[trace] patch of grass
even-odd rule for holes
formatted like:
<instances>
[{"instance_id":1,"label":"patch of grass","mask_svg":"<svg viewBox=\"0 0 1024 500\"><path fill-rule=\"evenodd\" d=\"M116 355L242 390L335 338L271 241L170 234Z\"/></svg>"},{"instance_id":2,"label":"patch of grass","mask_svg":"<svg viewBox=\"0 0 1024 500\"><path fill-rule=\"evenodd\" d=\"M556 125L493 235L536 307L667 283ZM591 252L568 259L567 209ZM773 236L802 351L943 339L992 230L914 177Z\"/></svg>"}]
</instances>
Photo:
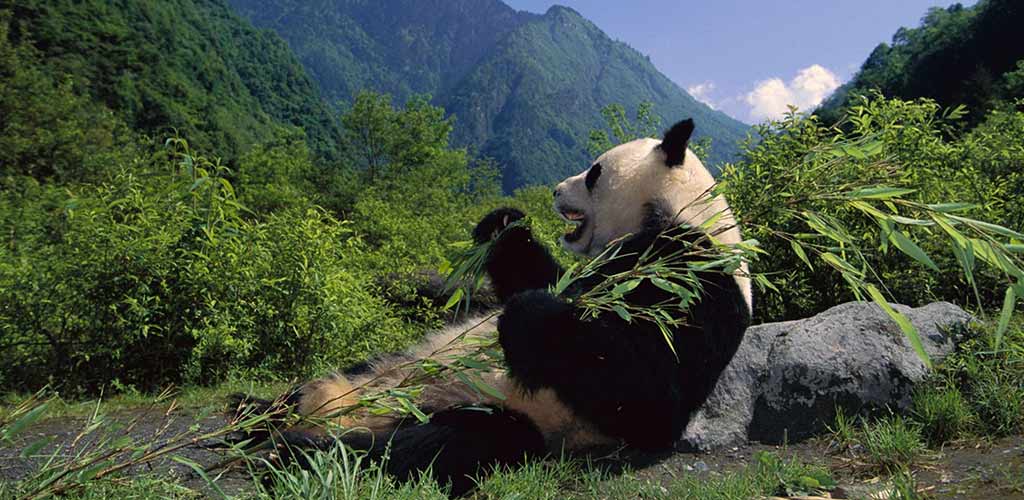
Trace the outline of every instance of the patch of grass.
<instances>
[{"instance_id":1,"label":"patch of grass","mask_svg":"<svg viewBox=\"0 0 1024 500\"><path fill-rule=\"evenodd\" d=\"M338 447L328 451L315 450L302 453L309 464L307 468L292 467L284 468L263 467L267 463L263 462L250 470L253 481L254 498L261 499L296 498L318 500L368 500L400 498L434 499L443 500L448 498L447 494L434 480L425 475L414 481L399 483L385 473L382 465L365 459L365 454Z\"/></svg>"},{"instance_id":2,"label":"patch of grass","mask_svg":"<svg viewBox=\"0 0 1024 500\"><path fill-rule=\"evenodd\" d=\"M872 463L884 470L894 472L907 468L915 462L925 452L926 448L921 436L920 425L896 415L888 416L871 423L865 423L862 432L862 442Z\"/></svg>"},{"instance_id":3,"label":"patch of grass","mask_svg":"<svg viewBox=\"0 0 1024 500\"><path fill-rule=\"evenodd\" d=\"M937 446L960 437L970 430L974 419L971 409L958 388L954 387L938 387L926 386L914 392L912 413L915 421L921 425L921 432L930 445Z\"/></svg>"},{"instance_id":4,"label":"patch of grass","mask_svg":"<svg viewBox=\"0 0 1024 500\"><path fill-rule=\"evenodd\" d=\"M117 499L121 500L166 499L196 500L203 498L202 494L185 487L166 480L145 477L147 478L134 478L130 480L110 481L101 481L89 484L80 490L74 492L64 497L70 500L100 500Z\"/></svg>"},{"instance_id":5,"label":"patch of grass","mask_svg":"<svg viewBox=\"0 0 1024 500\"><path fill-rule=\"evenodd\" d=\"M501 468L481 480L475 496L479 498L504 498L559 499L565 497L564 489L571 489L580 477L587 474L587 466L577 461L561 458L556 460L532 461L518 468Z\"/></svg>"},{"instance_id":6,"label":"patch of grass","mask_svg":"<svg viewBox=\"0 0 1024 500\"><path fill-rule=\"evenodd\" d=\"M973 393L975 410L984 427L984 434L992 436L1004 436L1013 434L1024 428L1024 393L1020 386L1020 382L1015 380L1005 380L1005 376L993 374L977 385Z\"/></svg>"},{"instance_id":7,"label":"patch of grass","mask_svg":"<svg viewBox=\"0 0 1024 500\"><path fill-rule=\"evenodd\" d=\"M786 460L773 453L762 452L755 454L753 463L744 469L736 472L711 477L688 474L670 484L664 498L696 500L737 500L773 496L801 496L819 494L834 487L835 483L825 468L806 464L794 459Z\"/></svg>"},{"instance_id":8,"label":"patch of grass","mask_svg":"<svg viewBox=\"0 0 1024 500\"><path fill-rule=\"evenodd\" d=\"M827 427L828 431L832 434L832 438L835 445L843 449L851 447L859 442L858 429L856 425L856 417L847 416L842 408L837 406L835 418L833 425Z\"/></svg>"},{"instance_id":9,"label":"patch of grass","mask_svg":"<svg viewBox=\"0 0 1024 500\"><path fill-rule=\"evenodd\" d=\"M956 352L946 359L934 377L960 392L969 413L975 417L974 426L957 429L959 436L952 434L948 438L967 436L969 428L981 437L996 437L1010 435L1024 430L1024 319L1018 314L1011 323L998 349L994 349L995 325L991 323L975 325L965 331ZM952 408L955 403L947 400L947 411L961 412Z\"/></svg>"},{"instance_id":10,"label":"patch of grass","mask_svg":"<svg viewBox=\"0 0 1024 500\"><path fill-rule=\"evenodd\" d=\"M895 473L890 480L891 489L887 500L923 500L925 497L920 493L915 477L909 472L905 470L900 470Z\"/></svg>"}]
</instances>

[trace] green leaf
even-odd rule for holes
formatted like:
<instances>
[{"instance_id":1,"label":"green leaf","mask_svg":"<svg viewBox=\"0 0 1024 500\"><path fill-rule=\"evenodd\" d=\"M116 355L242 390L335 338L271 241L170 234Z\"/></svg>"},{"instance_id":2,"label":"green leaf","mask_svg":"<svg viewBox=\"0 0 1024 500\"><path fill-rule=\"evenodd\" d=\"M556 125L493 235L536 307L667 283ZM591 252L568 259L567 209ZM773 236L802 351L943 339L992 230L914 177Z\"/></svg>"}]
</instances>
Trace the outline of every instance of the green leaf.
<instances>
[{"instance_id":1,"label":"green leaf","mask_svg":"<svg viewBox=\"0 0 1024 500\"><path fill-rule=\"evenodd\" d=\"M944 203L940 204L931 204L926 206L931 210L943 213L951 213L968 210L976 207L977 205L969 203Z\"/></svg>"},{"instance_id":2,"label":"green leaf","mask_svg":"<svg viewBox=\"0 0 1024 500\"><path fill-rule=\"evenodd\" d=\"M20 454L20 458L27 459L32 457L35 455L43 448L53 441L54 437L52 436L47 436L34 441L23 449Z\"/></svg>"},{"instance_id":3,"label":"green leaf","mask_svg":"<svg viewBox=\"0 0 1024 500\"><path fill-rule=\"evenodd\" d=\"M419 422L423 423L427 423L430 421L430 417L424 413L417 407L407 398L395 398L404 409L415 416Z\"/></svg>"},{"instance_id":4,"label":"green leaf","mask_svg":"<svg viewBox=\"0 0 1024 500\"><path fill-rule=\"evenodd\" d=\"M899 249L904 253L934 271L938 272L939 268L935 263L916 243L911 240L900 231L894 230L889 233L889 240Z\"/></svg>"},{"instance_id":5,"label":"green leaf","mask_svg":"<svg viewBox=\"0 0 1024 500\"><path fill-rule=\"evenodd\" d=\"M795 254L807 265L809 269L813 271L814 268L804 250L802 245L798 243L794 240L790 240L790 244Z\"/></svg>"},{"instance_id":6,"label":"green leaf","mask_svg":"<svg viewBox=\"0 0 1024 500\"><path fill-rule=\"evenodd\" d=\"M845 273L850 273L857 276L861 276L863 273L846 260L830 252L821 253L821 258L827 262Z\"/></svg>"},{"instance_id":7,"label":"green leaf","mask_svg":"<svg viewBox=\"0 0 1024 500\"><path fill-rule=\"evenodd\" d=\"M578 263L574 263L565 271L556 284L553 293L556 295L561 295L568 287L572 283L574 279L573 273L579 265Z\"/></svg>"},{"instance_id":8,"label":"green leaf","mask_svg":"<svg viewBox=\"0 0 1024 500\"><path fill-rule=\"evenodd\" d=\"M620 305L614 305L612 308L615 313L621 318L629 324L632 320L630 313L626 309Z\"/></svg>"},{"instance_id":9,"label":"green leaf","mask_svg":"<svg viewBox=\"0 0 1024 500\"><path fill-rule=\"evenodd\" d=\"M503 393L496 388L490 385L482 379L478 377L472 377L471 380L473 387L486 394L498 400L504 401L506 397Z\"/></svg>"},{"instance_id":10,"label":"green leaf","mask_svg":"<svg viewBox=\"0 0 1024 500\"><path fill-rule=\"evenodd\" d=\"M851 201L850 205L859 210L878 219L883 220L887 220L891 218L891 216L879 210L870 204L863 201Z\"/></svg>"},{"instance_id":11,"label":"green leaf","mask_svg":"<svg viewBox=\"0 0 1024 500\"><path fill-rule=\"evenodd\" d=\"M3 429L3 433L0 436L3 440L9 440L17 435L40 418L46 411L49 405L52 400L48 400L41 403L27 412L21 417L7 427Z\"/></svg>"},{"instance_id":12,"label":"green leaf","mask_svg":"<svg viewBox=\"0 0 1024 500\"><path fill-rule=\"evenodd\" d=\"M1005 293L1004 300L995 335L994 348L997 349L999 348L1012 316L1016 303L1016 295L1013 287L1008 287Z\"/></svg>"},{"instance_id":13,"label":"green leaf","mask_svg":"<svg viewBox=\"0 0 1024 500\"><path fill-rule=\"evenodd\" d=\"M448 310L456 305L460 302L464 295L464 291L462 287L455 289L443 308L444 310Z\"/></svg>"},{"instance_id":14,"label":"green leaf","mask_svg":"<svg viewBox=\"0 0 1024 500\"><path fill-rule=\"evenodd\" d=\"M632 280L625 282L621 283L614 287L611 293L616 296L622 296L629 292L633 290L640 284L642 280Z\"/></svg>"},{"instance_id":15,"label":"green leaf","mask_svg":"<svg viewBox=\"0 0 1024 500\"><path fill-rule=\"evenodd\" d=\"M479 370L489 370L491 367L486 364L479 361L475 359L468 357L462 357L458 359L463 365L469 368Z\"/></svg>"},{"instance_id":16,"label":"green leaf","mask_svg":"<svg viewBox=\"0 0 1024 500\"><path fill-rule=\"evenodd\" d=\"M80 482L87 482L93 479L102 471L110 465L110 461L103 461L87 468L78 473L77 478Z\"/></svg>"},{"instance_id":17,"label":"green leaf","mask_svg":"<svg viewBox=\"0 0 1024 500\"><path fill-rule=\"evenodd\" d=\"M851 199L889 199L899 197L916 192L916 189L898 188L879 186L881 187L864 188L849 192L845 195Z\"/></svg>"},{"instance_id":18,"label":"green leaf","mask_svg":"<svg viewBox=\"0 0 1024 500\"><path fill-rule=\"evenodd\" d=\"M920 336L916 328L904 315L893 309L886 299L874 284L867 284L866 288L873 301L881 307L897 324L906 336L917 353L928 369L932 369L932 364L930 358L925 350L921 341Z\"/></svg>"},{"instance_id":19,"label":"green leaf","mask_svg":"<svg viewBox=\"0 0 1024 500\"><path fill-rule=\"evenodd\" d=\"M950 218L957 221L1008 237L1018 239L1024 239L1024 234L999 225L968 218L953 215L949 215Z\"/></svg>"}]
</instances>

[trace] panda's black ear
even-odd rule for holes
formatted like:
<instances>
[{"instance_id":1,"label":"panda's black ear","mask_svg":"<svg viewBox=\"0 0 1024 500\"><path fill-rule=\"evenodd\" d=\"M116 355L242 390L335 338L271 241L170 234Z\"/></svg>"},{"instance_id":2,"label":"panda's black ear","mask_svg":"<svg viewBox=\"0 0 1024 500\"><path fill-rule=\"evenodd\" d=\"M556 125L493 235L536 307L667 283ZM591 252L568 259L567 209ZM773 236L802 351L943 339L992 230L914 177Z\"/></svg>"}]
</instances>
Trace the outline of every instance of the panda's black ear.
<instances>
[{"instance_id":1,"label":"panda's black ear","mask_svg":"<svg viewBox=\"0 0 1024 500\"><path fill-rule=\"evenodd\" d=\"M658 146L666 153L666 164L669 166L677 166L683 164L689 140L695 128L693 119L687 119L679 122L672 126L665 134L662 143Z\"/></svg>"}]
</instances>

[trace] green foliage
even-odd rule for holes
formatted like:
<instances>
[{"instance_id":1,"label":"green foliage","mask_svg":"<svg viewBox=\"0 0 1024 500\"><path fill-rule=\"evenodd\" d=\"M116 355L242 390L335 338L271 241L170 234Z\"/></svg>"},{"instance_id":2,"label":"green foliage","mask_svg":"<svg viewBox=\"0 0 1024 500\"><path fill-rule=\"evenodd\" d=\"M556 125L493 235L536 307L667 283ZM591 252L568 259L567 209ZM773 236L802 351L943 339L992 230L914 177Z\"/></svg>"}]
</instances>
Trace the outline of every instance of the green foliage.
<instances>
[{"instance_id":1,"label":"green foliage","mask_svg":"<svg viewBox=\"0 0 1024 500\"><path fill-rule=\"evenodd\" d=\"M881 302L881 289L894 301L913 305L939 299L999 307L1008 287L1021 284L1020 263L1014 249L1020 237L1011 224L1020 219L1020 204L1010 203L1015 175L991 166L1019 160L1019 149L986 126L958 139L945 138L962 113L960 108L943 112L933 101L864 100L847 111L843 128L827 128L814 117L791 115L782 121L758 126L759 144L748 146L743 161L725 168L720 190L730 201L748 238L756 239L770 258L756 262L755 269L773 282L758 297L755 314L762 322L805 317L850 299L865 297ZM991 119L1005 122L1018 113L1006 112Z\"/></svg>"},{"instance_id":2,"label":"green foliage","mask_svg":"<svg viewBox=\"0 0 1024 500\"><path fill-rule=\"evenodd\" d=\"M304 128L312 148L322 155L333 156L338 142L338 127L323 104L314 85L281 39L271 33L257 30L233 13L224 1L166 0L131 0L114 4L100 0L80 1L76 0L0 1L0 16L11 19L10 35L17 44L35 46L40 69L61 85L71 82L63 91L88 95L115 112L136 131L163 137L178 131L202 149L214 151L226 157L236 157L254 144L270 139L281 124ZM90 133L102 135L102 127Z\"/></svg>"},{"instance_id":3,"label":"green foliage","mask_svg":"<svg viewBox=\"0 0 1024 500\"><path fill-rule=\"evenodd\" d=\"M1018 27L1024 20L1024 9L1017 0L983 0L971 7L965 7L958 3L946 8L933 7L927 12L918 28L900 28L893 37L891 44L881 44L875 48L854 78L827 100L817 112L828 123L835 123L842 118L843 108L856 105L859 97L877 90L889 97L908 99L924 97L932 99L944 106L965 105L970 112L967 118L968 124L978 124L999 102L1024 97L1020 68L1024 57L1024 48L1015 41Z\"/></svg>"},{"instance_id":4,"label":"green foliage","mask_svg":"<svg viewBox=\"0 0 1024 500\"><path fill-rule=\"evenodd\" d=\"M124 170L103 186L84 186L51 217L7 221L18 236L0 268L0 282L7 291L0 300L0 330L5 341L0 348L19 362L0 368L5 387L32 388L51 382L64 388L94 391L111 384L151 391L169 383L213 384L231 375L253 370L281 377L310 375L319 368L354 362L374 353L399 347L410 332L373 293L361 264L366 250L351 229L317 208L281 210L258 221L247 220L221 165L195 155L183 144L174 165L160 159ZM5 202L41 211L46 200L21 199L17 193L5 192ZM51 229L47 219L57 216L61 224Z\"/></svg>"},{"instance_id":5,"label":"green foliage","mask_svg":"<svg viewBox=\"0 0 1024 500\"><path fill-rule=\"evenodd\" d=\"M77 94L70 81L55 79L36 63L42 56L30 45L13 43L9 24L9 14L0 10L0 175L27 175L41 180L50 179L62 182L98 179L109 163L122 159L129 154L133 146L126 138L129 134L124 124L101 106L95 104L88 98Z\"/></svg>"}]
</instances>

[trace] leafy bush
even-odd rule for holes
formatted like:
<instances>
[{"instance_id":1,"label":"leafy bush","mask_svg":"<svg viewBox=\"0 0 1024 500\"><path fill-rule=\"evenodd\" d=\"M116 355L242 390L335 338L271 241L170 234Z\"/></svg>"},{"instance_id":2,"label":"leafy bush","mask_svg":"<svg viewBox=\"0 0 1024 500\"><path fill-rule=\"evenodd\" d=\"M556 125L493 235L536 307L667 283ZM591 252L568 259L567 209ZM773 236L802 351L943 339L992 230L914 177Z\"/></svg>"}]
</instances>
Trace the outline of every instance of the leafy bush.
<instances>
[{"instance_id":1,"label":"leafy bush","mask_svg":"<svg viewBox=\"0 0 1024 500\"><path fill-rule=\"evenodd\" d=\"M758 240L767 257L754 265L755 272L766 274L774 286L765 288L756 301L755 313L759 321L772 321L804 317L860 296L860 286L849 286L851 275L885 287L891 300L913 305L939 299L990 306L1001 304L1006 275L1018 284L1024 275L1016 262L1003 268L1003 257L988 259L987 248L1001 238L1008 256L1020 233L1003 228L1001 234L962 236L958 231L981 228L968 218L1006 225L1019 220L1013 193L1014 174L1000 166L1021 160L1020 149L1004 143L1003 135L994 132L995 123L1020 120L1020 112L993 116L993 124L959 140L947 140L963 110L942 111L932 100L864 99L846 112L844 128L826 127L815 118L791 113L785 120L757 126L758 142L747 145L743 161L725 168L720 191L728 197L748 237ZM974 257L993 265L991 270L974 268ZM813 253L829 265L813 265L806 254ZM951 220L962 229L950 232L945 220Z\"/></svg>"},{"instance_id":2,"label":"leafy bush","mask_svg":"<svg viewBox=\"0 0 1024 500\"><path fill-rule=\"evenodd\" d=\"M108 383L150 391L168 383L213 384L232 374L255 372L281 377L310 375L315 369L355 362L372 353L400 347L412 332L388 311L387 304L373 293L371 281L360 265L366 251L351 229L317 208L282 210L259 222L245 219L222 166L193 154L182 141L175 167L156 157L151 164L124 168L109 184L79 187L79 195L58 209L59 226L52 227L29 220L25 238L26 248L7 255L0 270L0 282L6 291L0 299L0 331L6 342L1 348L18 361L0 367L4 387L26 390L48 383L95 392ZM45 213L39 201L28 209ZM50 240L44 245L29 245L29 241Z\"/></svg>"}]
</instances>

